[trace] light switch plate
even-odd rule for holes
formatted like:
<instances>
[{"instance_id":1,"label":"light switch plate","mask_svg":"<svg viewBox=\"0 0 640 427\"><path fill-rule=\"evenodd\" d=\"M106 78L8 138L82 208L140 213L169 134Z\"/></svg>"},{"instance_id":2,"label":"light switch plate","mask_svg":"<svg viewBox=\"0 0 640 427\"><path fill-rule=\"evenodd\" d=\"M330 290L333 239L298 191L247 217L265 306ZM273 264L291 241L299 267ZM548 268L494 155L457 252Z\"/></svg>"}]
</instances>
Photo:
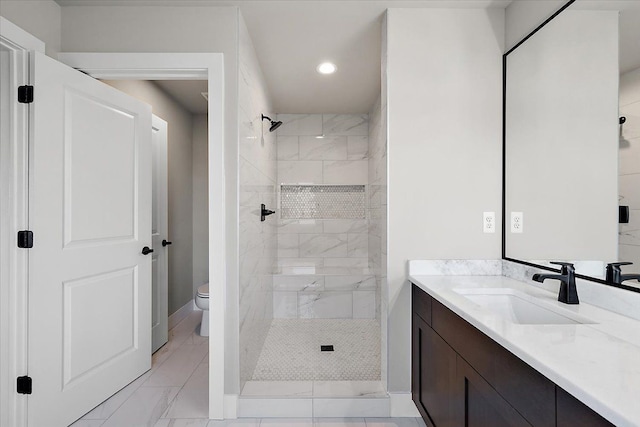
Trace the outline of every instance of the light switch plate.
<instances>
[{"instance_id":1,"label":"light switch plate","mask_svg":"<svg viewBox=\"0 0 640 427\"><path fill-rule=\"evenodd\" d=\"M496 228L495 219L495 212L483 212L483 232L486 233L495 233Z\"/></svg>"},{"instance_id":2,"label":"light switch plate","mask_svg":"<svg viewBox=\"0 0 640 427\"><path fill-rule=\"evenodd\" d=\"M523 212L511 212L511 233L523 233Z\"/></svg>"}]
</instances>

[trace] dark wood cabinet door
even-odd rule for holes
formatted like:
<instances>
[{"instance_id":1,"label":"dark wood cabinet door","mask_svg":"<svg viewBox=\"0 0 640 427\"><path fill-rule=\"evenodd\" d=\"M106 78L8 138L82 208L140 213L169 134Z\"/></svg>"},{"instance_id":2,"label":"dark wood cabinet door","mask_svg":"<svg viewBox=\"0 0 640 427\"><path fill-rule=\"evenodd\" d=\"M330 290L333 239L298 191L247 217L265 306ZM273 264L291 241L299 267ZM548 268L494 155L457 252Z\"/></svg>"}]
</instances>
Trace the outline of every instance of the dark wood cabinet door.
<instances>
[{"instance_id":1,"label":"dark wood cabinet door","mask_svg":"<svg viewBox=\"0 0 640 427\"><path fill-rule=\"evenodd\" d=\"M454 412L457 426L472 427L532 427L529 423L506 401L469 365L458 355L456 363L456 391Z\"/></svg>"},{"instance_id":2,"label":"dark wood cabinet door","mask_svg":"<svg viewBox=\"0 0 640 427\"><path fill-rule=\"evenodd\" d=\"M455 378L456 354L426 323L421 317L414 313L413 318L412 351L412 391L413 399L427 424L431 427L441 427L456 426L452 419L453 399L453 390Z\"/></svg>"},{"instance_id":3,"label":"dark wood cabinet door","mask_svg":"<svg viewBox=\"0 0 640 427\"><path fill-rule=\"evenodd\" d=\"M603 418L598 414L559 387L558 386L556 395L557 401L557 427L572 427L576 426L585 427L611 427L615 426Z\"/></svg>"}]
</instances>

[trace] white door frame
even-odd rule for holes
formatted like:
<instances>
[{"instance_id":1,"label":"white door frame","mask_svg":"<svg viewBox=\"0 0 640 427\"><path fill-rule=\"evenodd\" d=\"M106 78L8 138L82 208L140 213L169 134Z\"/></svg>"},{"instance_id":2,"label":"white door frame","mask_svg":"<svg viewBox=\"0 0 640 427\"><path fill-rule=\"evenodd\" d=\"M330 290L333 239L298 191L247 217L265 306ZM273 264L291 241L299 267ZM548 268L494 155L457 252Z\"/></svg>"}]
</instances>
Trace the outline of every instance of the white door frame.
<instances>
[{"instance_id":1,"label":"white door frame","mask_svg":"<svg viewBox=\"0 0 640 427\"><path fill-rule=\"evenodd\" d=\"M27 300L28 254L26 250L16 248L15 235L7 239L3 238L0 265L2 276L0 291L0 346L2 353L0 357L0 426L26 426L26 409L27 397L16 393L16 377L27 374ZM1 169L10 173L10 182L3 182L2 193L3 197L2 231L11 234L16 230L28 229L28 105L15 103L11 110L10 131L10 147L2 147L3 152L8 156L1 156ZM28 52L33 51L45 54L45 44L41 41L0 15L0 41L16 54L15 75L10 75L11 99L16 99L18 86L29 84L29 65Z\"/></svg>"},{"instance_id":2,"label":"white door frame","mask_svg":"<svg viewBox=\"0 0 640 427\"><path fill-rule=\"evenodd\" d=\"M209 419L224 419L224 366L226 278L225 209L224 128L224 92L223 53L61 53L58 57L60 61L72 67L79 69L96 78L115 80L208 80L208 123L209 241L210 323L209 352Z\"/></svg>"}]
</instances>

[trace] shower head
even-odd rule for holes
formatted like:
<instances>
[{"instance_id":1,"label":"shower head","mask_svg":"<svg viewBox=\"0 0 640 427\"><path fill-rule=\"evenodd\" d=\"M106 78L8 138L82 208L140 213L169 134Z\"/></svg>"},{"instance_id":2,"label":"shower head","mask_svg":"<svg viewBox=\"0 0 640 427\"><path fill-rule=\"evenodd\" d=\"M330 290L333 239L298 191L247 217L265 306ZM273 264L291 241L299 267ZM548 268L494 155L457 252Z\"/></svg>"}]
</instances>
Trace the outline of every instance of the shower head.
<instances>
[{"instance_id":1,"label":"shower head","mask_svg":"<svg viewBox=\"0 0 640 427\"><path fill-rule=\"evenodd\" d=\"M269 131L272 132L274 131L282 125L284 123L281 121L275 121L268 117L264 115L262 115L262 120L269 120L271 124Z\"/></svg>"}]
</instances>

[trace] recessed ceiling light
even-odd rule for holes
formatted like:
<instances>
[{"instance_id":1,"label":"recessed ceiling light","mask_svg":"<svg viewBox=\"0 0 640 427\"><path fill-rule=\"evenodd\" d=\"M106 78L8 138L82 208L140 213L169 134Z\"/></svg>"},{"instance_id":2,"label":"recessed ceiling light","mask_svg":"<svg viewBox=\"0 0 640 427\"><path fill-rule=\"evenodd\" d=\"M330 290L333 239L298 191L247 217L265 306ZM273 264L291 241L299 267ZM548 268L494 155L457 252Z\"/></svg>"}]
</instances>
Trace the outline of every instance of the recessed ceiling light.
<instances>
[{"instance_id":1,"label":"recessed ceiling light","mask_svg":"<svg viewBox=\"0 0 640 427\"><path fill-rule=\"evenodd\" d=\"M333 74L337 69L336 65L332 63L328 62L325 62L318 65L317 70L319 73L324 74Z\"/></svg>"}]
</instances>

